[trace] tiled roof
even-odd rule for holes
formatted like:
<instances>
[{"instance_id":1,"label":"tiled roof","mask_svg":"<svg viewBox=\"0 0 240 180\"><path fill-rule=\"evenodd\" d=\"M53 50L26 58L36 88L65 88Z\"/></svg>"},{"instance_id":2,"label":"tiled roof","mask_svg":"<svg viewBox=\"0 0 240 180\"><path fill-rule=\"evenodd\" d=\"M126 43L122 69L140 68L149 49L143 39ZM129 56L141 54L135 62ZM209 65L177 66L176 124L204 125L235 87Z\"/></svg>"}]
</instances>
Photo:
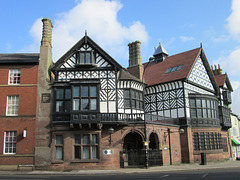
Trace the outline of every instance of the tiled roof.
<instances>
[{"instance_id":1,"label":"tiled roof","mask_svg":"<svg viewBox=\"0 0 240 180\"><path fill-rule=\"evenodd\" d=\"M121 69L120 71L119 80L132 80L137 81L142 83L142 81L128 72L126 69Z\"/></svg>"},{"instance_id":2,"label":"tiled roof","mask_svg":"<svg viewBox=\"0 0 240 180\"><path fill-rule=\"evenodd\" d=\"M144 76L145 82L148 86L164 83L168 82L187 78L192 68L195 61L201 52L201 48L196 48L198 49L195 49L178 54L172 56L166 57L164 61L159 63L152 62L143 64L145 68ZM165 73L168 68L176 67L182 65L183 65L181 69L181 70L169 73Z\"/></svg>"},{"instance_id":3,"label":"tiled roof","mask_svg":"<svg viewBox=\"0 0 240 180\"><path fill-rule=\"evenodd\" d=\"M31 63L35 64L36 62L36 65L39 61L39 53L17 53L13 54L0 54L0 64L27 64Z\"/></svg>"},{"instance_id":4,"label":"tiled roof","mask_svg":"<svg viewBox=\"0 0 240 180\"><path fill-rule=\"evenodd\" d=\"M214 75L216 81L218 86L220 87L224 85L227 75L226 74L223 74L219 75Z\"/></svg>"},{"instance_id":5,"label":"tiled roof","mask_svg":"<svg viewBox=\"0 0 240 180\"><path fill-rule=\"evenodd\" d=\"M226 82L226 84L227 86L230 91L233 91L233 89L230 81L227 74L223 74L219 75L214 75L216 82L218 86L219 87L223 87Z\"/></svg>"}]
</instances>

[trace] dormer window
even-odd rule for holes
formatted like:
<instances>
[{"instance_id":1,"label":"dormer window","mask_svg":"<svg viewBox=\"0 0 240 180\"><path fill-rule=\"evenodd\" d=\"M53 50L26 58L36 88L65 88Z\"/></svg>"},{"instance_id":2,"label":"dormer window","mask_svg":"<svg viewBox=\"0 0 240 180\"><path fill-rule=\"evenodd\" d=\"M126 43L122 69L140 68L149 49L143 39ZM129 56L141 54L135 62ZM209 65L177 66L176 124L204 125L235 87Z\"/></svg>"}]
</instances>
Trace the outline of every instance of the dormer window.
<instances>
[{"instance_id":1,"label":"dormer window","mask_svg":"<svg viewBox=\"0 0 240 180\"><path fill-rule=\"evenodd\" d=\"M77 55L77 65L94 65L95 63L95 59L93 51L80 51Z\"/></svg>"}]
</instances>

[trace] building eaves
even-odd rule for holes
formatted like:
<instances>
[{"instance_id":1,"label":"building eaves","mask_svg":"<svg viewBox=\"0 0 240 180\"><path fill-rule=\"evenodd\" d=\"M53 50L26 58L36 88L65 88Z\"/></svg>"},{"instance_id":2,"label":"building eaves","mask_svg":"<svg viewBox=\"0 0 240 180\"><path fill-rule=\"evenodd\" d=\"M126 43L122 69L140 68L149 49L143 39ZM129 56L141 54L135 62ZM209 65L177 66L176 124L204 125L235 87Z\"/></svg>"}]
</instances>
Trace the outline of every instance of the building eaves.
<instances>
[{"instance_id":1,"label":"building eaves","mask_svg":"<svg viewBox=\"0 0 240 180\"><path fill-rule=\"evenodd\" d=\"M39 62L40 54L38 53L14 53L12 54L0 54L0 64L4 65L13 64L38 64Z\"/></svg>"}]
</instances>

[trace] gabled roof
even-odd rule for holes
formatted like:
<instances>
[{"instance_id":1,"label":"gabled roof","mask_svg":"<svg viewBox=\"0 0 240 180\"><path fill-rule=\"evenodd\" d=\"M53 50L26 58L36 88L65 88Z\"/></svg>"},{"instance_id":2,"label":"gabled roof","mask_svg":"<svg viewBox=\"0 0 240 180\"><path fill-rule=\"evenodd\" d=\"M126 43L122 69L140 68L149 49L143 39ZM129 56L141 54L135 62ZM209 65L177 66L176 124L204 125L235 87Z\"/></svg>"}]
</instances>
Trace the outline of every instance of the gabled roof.
<instances>
[{"instance_id":1,"label":"gabled roof","mask_svg":"<svg viewBox=\"0 0 240 180\"><path fill-rule=\"evenodd\" d=\"M52 70L55 70L59 68L64 61L68 59L72 54L76 52L76 50L83 46L85 44L89 44L95 50L105 58L108 62L109 63L118 69L122 69L122 66L118 63L108 54L98 45L89 37L86 35L81 39L69 50L53 65Z\"/></svg>"},{"instance_id":2,"label":"gabled roof","mask_svg":"<svg viewBox=\"0 0 240 180\"><path fill-rule=\"evenodd\" d=\"M222 74L218 75L214 75L216 81L218 86L221 87L223 87L226 82L226 84L227 86L230 91L233 91L233 89L231 85L230 81L227 75L228 74Z\"/></svg>"},{"instance_id":3,"label":"gabled roof","mask_svg":"<svg viewBox=\"0 0 240 180\"><path fill-rule=\"evenodd\" d=\"M166 57L164 61L159 63L152 62L146 63L143 64L145 69L144 75L145 83L149 86L165 83L180 80L186 80L189 76L193 67L195 62L200 55L201 57L204 65L206 69L212 83L216 93L217 91L218 93L218 87L215 80L212 72L204 52L201 48L197 48L192 50L184 52L174 55ZM168 70L167 69L178 66L181 66L182 64L182 68L178 71L173 72L169 73L164 73Z\"/></svg>"},{"instance_id":4,"label":"gabled roof","mask_svg":"<svg viewBox=\"0 0 240 180\"><path fill-rule=\"evenodd\" d=\"M145 63L143 64L145 69L144 75L145 83L150 86L153 85L174 81L187 78L194 63L197 58L201 52L201 48L199 48L192 50L188 51L178 54L166 57L164 61L160 63L151 62L149 63ZM164 73L168 70L166 69L177 66L181 66L179 65L183 65L180 71L177 71L169 73Z\"/></svg>"},{"instance_id":5,"label":"gabled roof","mask_svg":"<svg viewBox=\"0 0 240 180\"><path fill-rule=\"evenodd\" d=\"M38 64L39 62L39 55L40 57L39 53L15 53L13 54L0 54L0 64L7 64L5 65L12 64Z\"/></svg>"}]
</instances>

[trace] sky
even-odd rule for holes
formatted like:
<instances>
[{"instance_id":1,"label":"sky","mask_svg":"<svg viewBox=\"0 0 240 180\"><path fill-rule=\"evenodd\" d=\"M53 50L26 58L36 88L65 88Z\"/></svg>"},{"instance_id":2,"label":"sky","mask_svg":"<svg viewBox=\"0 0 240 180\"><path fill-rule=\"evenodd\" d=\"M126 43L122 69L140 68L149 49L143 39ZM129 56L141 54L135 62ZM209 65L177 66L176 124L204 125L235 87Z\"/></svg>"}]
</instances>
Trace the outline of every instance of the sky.
<instances>
[{"instance_id":1,"label":"sky","mask_svg":"<svg viewBox=\"0 0 240 180\"><path fill-rule=\"evenodd\" d=\"M53 61L56 61L68 50L85 35L86 30L88 35L92 39L110 55L124 67L128 67L128 44L137 40L141 40L141 52L142 62L147 62L154 52L154 47L157 47L160 42L169 54L172 55L200 47L201 43L210 65L220 64L224 74L226 72L231 82L233 89L232 98L233 102L231 106L233 113L240 115L240 75L239 71L240 63L240 0L168 0L106 0L6 0L8 1L0 0L0 20L1 24L0 33L0 53L24 53L33 52L38 53L40 48L42 25L41 18L50 18L53 24Z\"/></svg>"}]
</instances>

